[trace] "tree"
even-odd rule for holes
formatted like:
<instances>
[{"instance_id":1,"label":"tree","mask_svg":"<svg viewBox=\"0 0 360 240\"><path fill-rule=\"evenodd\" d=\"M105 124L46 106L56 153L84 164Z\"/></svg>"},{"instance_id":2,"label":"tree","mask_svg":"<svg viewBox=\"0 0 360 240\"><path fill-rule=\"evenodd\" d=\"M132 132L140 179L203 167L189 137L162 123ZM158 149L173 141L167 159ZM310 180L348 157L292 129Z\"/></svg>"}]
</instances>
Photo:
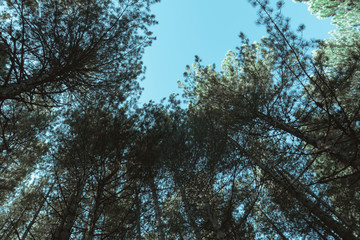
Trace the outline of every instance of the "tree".
<instances>
[{"instance_id":1,"label":"tree","mask_svg":"<svg viewBox=\"0 0 360 240\"><path fill-rule=\"evenodd\" d=\"M360 6L358 2L349 0L347 1L334 1L330 2L321 0L298 0L296 1L304 2L310 5L310 9L311 13L317 15L321 18L333 17L332 20L334 24L340 27L340 31L345 30L346 28L355 30L359 24L358 13L359 15Z\"/></svg>"},{"instance_id":2,"label":"tree","mask_svg":"<svg viewBox=\"0 0 360 240\"><path fill-rule=\"evenodd\" d=\"M205 116L196 116L178 107L174 98L170 100L174 102L165 108L151 108L154 116L151 131L145 131L153 136L162 135L161 141L148 141L152 143L161 143L154 154L146 154L148 162L152 156L156 156L157 161L147 167L156 170L157 187L163 200L161 204L163 229L167 229L165 237L179 239L200 239L204 238L211 239L241 239L245 238L252 239L254 235L252 225L248 219L251 214L255 199L252 192L252 182L248 179L243 183L240 176L244 173L239 169L243 167L239 160L227 146L225 141L220 138L219 132ZM244 207L244 213L239 213L235 210L239 207ZM155 238L156 234L151 236Z\"/></svg>"},{"instance_id":3,"label":"tree","mask_svg":"<svg viewBox=\"0 0 360 240\"><path fill-rule=\"evenodd\" d=\"M132 218L126 219L134 212L131 203L130 192L119 194L121 187L114 184L114 178L119 177L121 168L112 166L109 159L124 161L117 154L123 153L122 145L111 146L111 139L104 145L94 140L84 127L93 125L103 127L101 121L106 120L104 132L97 132L97 127L92 135L102 139L109 129L115 127L110 124L122 119L112 120L110 116L117 110L121 109L119 118L124 115L132 100L136 98L139 91L137 79L143 72L141 57L144 47L150 45L153 38L148 30L149 26L156 23L154 16L150 14L150 5L156 1L122 1L118 3L110 1L6 1L1 27L0 46L1 55L0 64L0 95L1 159L0 200L4 206L1 210L1 216L5 216L1 235L10 238L42 238L67 239L75 235L93 239L101 225L103 234L111 236L124 236L119 225L125 226ZM24 183L37 176L43 176L50 179L50 183L44 185L46 189L53 189L43 198L39 196L31 207L26 206L26 192L30 187ZM105 206L115 200L117 201L118 210L127 206L128 211L117 215ZM84 111L93 113L102 119L98 124L93 118L83 119ZM21 212L8 212L16 205ZM21 219L16 225L8 226L15 219ZM125 133L119 137L116 142L129 136ZM5 206L5 201L13 202L14 205ZM90 193L90 198L84 198L84 193ZM85 210L86 214L79 215L79 210ZM111 151L112 156L105 155L105 151ZM63 129L59 132L51 134L55 129ZM129 137L124 145L131 144ZM69 133L82 135L77 138ZM123 128L130 123L125 120ZM52 136L58 141L49 141ZM98 110L105 116L98 116ZM133 184L131 178L127 184ZM70 133L63 128L70 128ZM103 112L107 106L107 114ZM79 227L84 228L76 232Z\"/></svg>"},{"instance_id":4,"label":"tree","mask_svg":"<svg viewBox=\"0 0 360 240\"><path fill-rule=\"evenodd\" d=\"M358 138L359 130L357 123L359 103L352 101L358 94L356 87L356 61L353 57L342 59L338 54L331 59L331 63L323 58L326 44L323 42L314 58L306 54L306 49L311 49L313 44L302 39L289 30L289 20L284 19L279 13L271 14L273 10L262 1L253 1L260 9L259 23L266 25L269 36L260 42L251 44L242 34L243 44L238 50L238 54L229 51L223 63L222 71L218 72L211 66L201 66L199 59L193 66L194 70L188 69L188 83L184 86L186 95L190 98L190 106L195 113L205 114L217 122L218 129L227 129L224 133L232 143L238 146L240 153L244 155L254 164L262 170L263 174L268 175L274 185L281 188L298 202L309 213L301 219L317 234L322 237L334 234L344 239L356 239L359 231L357 222L358 209L354 215L337 207L329 207L336 202L330 199L341 193L334 194L327 200L326 189L338 189L339 183L335 182L334 177L343 179L344 193L355 194L356 187L348 182L359 174ZM326 184L317 180L327 178ZM344 100L341 92L348 92ZM313 225L320 219L320 226ZM274 229L274 221L268 221ZM289 221L297 221L293 216ZM332 213L330 216L324 209ZM282 214L287 213L281 209ZM314 192L320 191L319 195Z\"/></svg>"},{"instance_id":5,"label":"tree","mask_svg":"<svg viewBox=\"0 0 360 240\"><path fill-rule=\"evenodd\" d=\"M147 27L155 23L154 17L149 12L149 5L155 1L125 1L120 4L116 4L110 1L88 1L69 1L65 2L51 1L7 1L5 18L2 22L0 39L1 63L0 95L1 107L1 148L9 152L15 147L13 142L14 128L18 128L19 123L27 121L21 112L25 113L36 110L44 114L52 108L74 103L75 99L95 91L109 92L117 88L117 94L125 100L131 92L138 91L136 79L142 72L141 56L144 48L150 44L153 39ZM33 129L39 126L35 123Z\"/></svg>"},{"instance_id":6,"label":"tree","mask_svg":"<svg viewBox=\"0 0 360 240\"><path fill-rule=\"evenodd\" d=\"M7 11L12 14L11 21L4 21L1 38L2 52L9 60L8 66L1 85L0 94L2 100L12 99L29 105L38 104L49 106L51 102L59 102L59 94L66 92L83 92L87 89L114 87L123 85L134 80L141 70L140 58L143 47L148 45L152 39L146 27L156 22L148 12L148 5L155 1L127 1L120 4L116 4L110 1L90 1L70 1L66 3L49 1L41 1L41 6L35 1L7 1ZM116 77L109 78L113 73Z\"/></svg>"},{"instance_id":7,"label":"tree","mask_svg":"<svg viewBox=\"0 0 360 240\"><path fill-rule=\"evenodd\" d=\"M358 79L357 43L351 39L357 39L358 33L355 28L340 32L332 39L314 42L306 41L290 30L289 20L260 0L251 1L260 8L258 23L265 25L269 34L260 41L252 43L241 33L242 45L236 51L228 51L219 72L212 66L203 66L197 56L193 68L187 67L187 82L182 85L189 104L185 109L174 95L169 96L169 102L149 103L140 108L134 104L140 90L136 80L142 73L141 53L151 40L147 27L155 22L148 8L153 1L121 1L117 4L111 1L82 0L81 1L45 1L8 1L0 38L0 89L1 139L2 143L0 190L0 239L235 239L358 239L360 235L359 214L359 126ZM306 54L317 47L314 55Z\"/></svg>"}]
</instances>

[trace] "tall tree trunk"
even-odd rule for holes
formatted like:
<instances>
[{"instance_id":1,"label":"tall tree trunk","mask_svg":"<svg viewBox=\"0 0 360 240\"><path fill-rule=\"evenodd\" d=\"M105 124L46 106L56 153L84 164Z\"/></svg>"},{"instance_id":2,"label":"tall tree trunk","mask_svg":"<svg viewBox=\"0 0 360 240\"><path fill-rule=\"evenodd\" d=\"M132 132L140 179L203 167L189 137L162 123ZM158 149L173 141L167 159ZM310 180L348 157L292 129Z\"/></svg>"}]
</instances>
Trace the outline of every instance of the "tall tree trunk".
<instances>
[{"instance_id":1,"label":"tall tree trunk","mask_svg":"<svg viewBox=\"0 0 360 240\"><path fill-rule=\"evenodd\" d=\"M27 236L31 230L32 227L36 221L40 212L48 198L52 190L54 185L55 185L55 181L50 187L48 191L41 202L38 208L34 214L32 219L28 225L27 224L26 229L21 238L21 240L25 240Z\"/></svg>"},{"instance_id":2,"label":"tall tree trunk","mask_svg":"<svg viewBox=\"0 0 360 240\"><path fill-rule=\"evenodd\" d=\"M91 240L94 239L94 236L96 228L97 223L100 217L103 205L103 203L104 191L105 187L118 172L118 168L117 167L111 171L108 175L106 175L101 179L97 182L97 188L95 196L95 200L92 208L90 211L89 218L90 220L89 227L85 234L83 239L87 240Z\"/></svg>"},{"instance_id":3,"label":"tall tree trunk","mask_svg":"<svg viewBox=\"0 0 360 240\"><path fill-rule=\"evenodd\" d=\"M267 214L260 209L261 213L265 216L267 222L269 222L271 226L275 229L276 233L284 240L288 240L288 239L276 225L267 215Z\"/></svg>"},{"instance_id":4,"label":"tall tree trunk","mask_svg":"<svg viewBox=\"0 0 360 240\"><path fill-rule=\"evenodd\" d=\"M349 230L346 225L339 222L335 220L329 212L325 211L319 206L322 202L314 202L307 197L305 192L306 187L299 182L297 184L293 184L291 180L280 171L273 168L271 168L264 164L262 162L258 157L253 154L249 154L247 150L243 148L240 144L231 138L230 139L252 162L263 170L266 174L270 176L273 181L277 183L279 187L281 187L285 190L293 197L296 199L314 215L330 228L337 234L342 238L348 240L354 240L359 239L354 236L353 231ZM311 190L306 190L307 191Z\"/></svg>"},{"instance_id":5,"label":"tall tree trunk","mask_svg":"<svg viewBox=\"0 0 360 240\"><path fill-rule=\"evenodd\" d=\"M296 137L305 142L322 151L326 152L337 159L341 162L346 166L350 165L355 169L360 170L360 164L359 160L356 155L353 156L347 152L345 152L335 146L326 144L325 142L299 130L299 129L292 126L271 116L267 115L257 112L256 116L267 123L271 126L277 129L282 130Z\"/></svg>"},{"instance_id":6,"label":"tall tree trunk","mask_svg":"<svg viewBox=\"0 0 360 240\"><path fill-rule=\"evenodd\" d=\"M27 206L22 212L17 220L14 222L11 217L8 218L8 222L9 222L7 229L8 227L8 232L6 236L5 235L5 240L10 239L11 236L14 231L18 236L17 226L22 217L26 212L27 210L28 212Z\"/></svg>"},{"instance_id":7,"label":"tall tree trunk","mask_svg":"<svg viewBox=\"0 0 360 240\"><path fill-rule=\"evenodd\" d=\"M78 181L76 185L76 188L69 198L68 204L65 210L61 216L61 220L60 222L55 229L53 234L52 236L52 240L65 240L70 239L71 234L73 226L75 222L78 210L79 205L83 194L83 190L85 185L85 181L84 177Z\"/></svg>"},{"instance_id":8,"label":"tall tree trunk","mask_svg":"<svg viewBox=\"0 0 360 240\"><path fill-rule=\"evenodd\" d=\"M313 230L318 234L319 238L324 239L322 240L327 240L329 235L330 236L331 236L336 240L340 239L339 238L338 236L333 233L330 229L328 229L326 225L325 225L320 221L316 219L314 219L318 221L309 220L305 218L306 219L304 219ZM323 227L326 228L325 231L328 236L327 236L321 233L315 224L319 224ZM302 214L299 212L298 210L299 214Z\"/></svg>"},{"instance_id":9,"label":"tall tree trunk","mask_svg":"<svg viewBox=\"0 0 360 240\"><path fill-rule=\"evenodd\" d=\"M181 184L179 184L180 191L182 200L184 204L185 212L190 223L191 228L192 228L194 233L197 240L201 240L202 239L200 233L200 232L193 216L189 202L186 195L186 192L183 185Z\"/></svg>"},{"instance_id":10,"label":"tall tree trunk","mask_svg":"<svg viewBox=\"0 0 360 240\"><path fill-rule=\"evenodd\" d=\"M90 222L88 231L86 233L86 240L93 240L96 227L96 224L99 218L101 213L101 209L102 201L104 190L104 184L103 182L99 182L98 185L96 193L95 200L93 207L90 214Z\"/></svg>"},{"instance_id":11,"label":"tall tree trunk","mask_svg":"<svg viewBox=\"0 0 360 240\"><path fill-rule=\"evenodd\" d=\"M137 216L136 223L136 228L137 234L136 239L138 240L142 240L141 227L141 201L139 195L140 194L139 191L138 186L136 186L135 200L136 212Z\"/></svg>"},{"instance_id":12,"label":"tall tree trunk","mask_svg":"<svg viewBox=\"0 0 360 240\"><path fill-rule=\"evenodd\" d=\"M152 177L151 181L150 182L150 186L154 203L155 209L155 217L157 228L159 240L165 240L165 234L163 230L162 214L162 210L159 201L157 191L155 184L155 177Z\"/></svg>"}]
</instances>

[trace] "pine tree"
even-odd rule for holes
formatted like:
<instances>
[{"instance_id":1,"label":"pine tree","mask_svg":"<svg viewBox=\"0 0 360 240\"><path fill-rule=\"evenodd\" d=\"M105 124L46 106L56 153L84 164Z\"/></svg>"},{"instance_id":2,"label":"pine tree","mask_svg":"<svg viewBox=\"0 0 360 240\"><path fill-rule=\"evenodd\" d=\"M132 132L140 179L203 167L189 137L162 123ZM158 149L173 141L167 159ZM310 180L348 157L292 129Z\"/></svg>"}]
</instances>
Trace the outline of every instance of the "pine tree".
<instances>
[{"instance_id":1,"label":"pine tree","mask_svg":"<svg viewBox=\"0 0 360 240\"><path fill-rule=\"evenodd\" d=\"M125 1L118 4L108 1L6 1L5 12L1 26L0 46L1 56L0 88L1 160L0 198L1 204L1 236L10 239L68 239L80 236L85 239L95 239L99 232L104 236L119 238L135 236L135 226L132 222L136 217L132 197L136 189L126 190L131 186L135 186L133 178L128 179L122 175L124 165L131 165L127 156L131 142L133 125L127 110L137 96L139 91L137 79L143 72L141 57L144 47L150 45L153 38L147 28L156 22L149 11L150 5L157 1ZM30 179L46 178L49 182L41 183ZM119 179L124 179L124 184L118 185L114 182ZM37 188L44 188L44 191L33 191ZM122 214L113 214L117 211Z\"/></svg>"},{"instance_id":2,"label":"pine tree","mask_svg":"<svg viewBox=\"0 0 360 240\"><path fill-rule=\"evenodd\" d=\"M190 100L190 106L195 113L202 112L217 123L218 129L226 129L223 134L229 138L230 142L239 148L239 154L243 154L269 178L271 183L265 188L280 189L287 194L288 198L276 203L280 215L287 216L288 224L292 223L298 234L303 232L325 238L332 235L338 236L344 239L356 239L359 228L356 218L358 211L353 209L356 213L350 214L340 207L339 201L334 208L335 201L330 199L338 199L346 193L351 194L357 191L354 185L348 182L358 175L359 163L357 138L359 134L357 123L359 103L355 101L358 90L354 90L357 70L355 63L347 58L340 60L342 55L337 55L331 59L332 64L325 58L327 45L322 43L314 58L306 53L306 49L311 49L315 44L304 40L289 30L289 21L277 13L272 14L273 10L263 1L253 1L260 9L259 23L266 26L270 36L252 44L242 34L243 44L238 50L238 54L229 51L223 63L222 71L218 72L211 66L202 66L198 60L189 71L185 91ZM263 212L263 216L279 236L286 236L270 217L270 213ZM327 195L327 189L339 189L339 181L348 183L343 185L344 191ZM269 189L268 191L273 201L278 201L277 193ZM300 219L295 211L300 207L305 214ZM347 89L346 102L340 89ZM284 226L284 231L290 231ZM318 181L320 179L329 181Z\"/></svg>"}]
</instances>

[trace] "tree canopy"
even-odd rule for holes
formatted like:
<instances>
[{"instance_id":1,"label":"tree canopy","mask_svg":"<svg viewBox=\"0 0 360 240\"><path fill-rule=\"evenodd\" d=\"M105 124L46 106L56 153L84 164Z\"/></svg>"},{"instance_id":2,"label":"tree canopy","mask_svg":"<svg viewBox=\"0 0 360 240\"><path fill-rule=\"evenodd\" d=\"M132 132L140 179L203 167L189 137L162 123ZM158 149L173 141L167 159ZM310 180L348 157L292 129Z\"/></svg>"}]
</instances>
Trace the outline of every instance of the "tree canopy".
<instances>
[{"instance_id":1,"label":"tree canopy","mask_svg":"<svg viewBox=\"0 0 360 240\"><path fill-rule=\"evenodd\" d=\"M0 240L14 239L161 239L360 239L360 139L359 30L360 8L354 1L302 0L310 5L311 13L331 18L338 27L329 39L311 41L302 38L303 25L293 32L289 20L281 14L283 2L278 2L274 10L267 1L257 0L250 1L259 11L258 23L266 26L268 35L252 44L244 33L240 34L241 45L235 50L226 52L220 71L213 66L204 66L197 55L193 66L186 66L185 79L180 85L185 93L182 98L172 95L160 103L150 102L138 107L136 101L141 91L138 82L145 73L141 58L144 50L154 39L148 27L157 23L150 10L156 0L99 1L93 0L63 1L47 0L7 0L1 17L0 55Z\"/></svg>"}]
</instances>

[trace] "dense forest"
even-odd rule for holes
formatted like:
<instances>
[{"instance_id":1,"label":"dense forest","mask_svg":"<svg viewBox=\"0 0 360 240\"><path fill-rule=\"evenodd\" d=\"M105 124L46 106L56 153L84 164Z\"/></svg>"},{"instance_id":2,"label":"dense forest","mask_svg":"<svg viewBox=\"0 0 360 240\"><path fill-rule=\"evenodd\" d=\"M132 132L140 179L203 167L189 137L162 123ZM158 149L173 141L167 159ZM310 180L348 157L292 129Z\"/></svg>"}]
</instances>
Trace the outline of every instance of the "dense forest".
<instances>
[{"instance_id":1,"label":"dense forest","mask_svg":"<svg viewBox=\"0 0 360 240\"><path fill-rule=\"evenodd\" d=\"M0 240L51 239L57 240L76 239L88 240L97 239L184 239L335 239L354 240L360 237L360 2L351 0L298 0L308 4L312 13L324 18L331 18L336 27L330 39L310 40L302 38L303 25L293 30L288 19L281 14L283 2L269 3L265 0L249 0L258 10L258 24L266 26L267 36L256 42L251 43L244 33L240 33L241 46L227 53L220 69L202 65L200 57L195 56L195 63L185 68L184 81L179 83L184 93L182 97L171 95L166 101L138 106L137 101L141 93L138 81L144 77L143 52L155 39L149 29L157 22L150 8L157 0L5 0L0 18Z\"/></svg>"}]
</instances>

